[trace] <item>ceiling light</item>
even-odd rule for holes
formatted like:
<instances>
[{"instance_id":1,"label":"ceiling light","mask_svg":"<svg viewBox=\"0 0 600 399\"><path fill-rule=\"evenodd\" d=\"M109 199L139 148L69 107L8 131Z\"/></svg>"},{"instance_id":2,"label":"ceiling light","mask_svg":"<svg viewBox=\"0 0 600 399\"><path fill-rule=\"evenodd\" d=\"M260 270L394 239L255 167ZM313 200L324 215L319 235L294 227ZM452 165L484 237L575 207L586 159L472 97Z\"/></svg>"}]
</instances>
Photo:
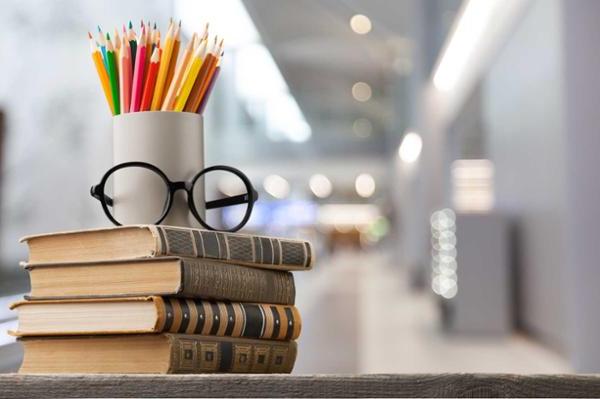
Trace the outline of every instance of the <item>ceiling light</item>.
<instances>
[{"instance_id":1,"label":"ceiling light","mask_svg":"<svg viewBox=\"0 0 600 399\"><path fill-rule=\"evenodd\" d=\"M408 132L404 137L399 147L398 152L399 156L403 162L408 163L412 163L416 161L419 157L421 153L423 144L421 137L417 133L413 132Z\"/></svg>"},{"instance_id":2,"label":"ceiling light","mask_svg":"<svg viewBox=\"0 0 600 399\"><path fill-rule=\"evenodd\" d=\"M332 190L332 184L330 180L324 175L320 174L315 174L310 178L309 182L309 186L314 195L320 198L326 198L331 194Z\"/></svg>"},{"instance_id":3,"label":"ceiling light","mask_svg":"<svg viewBox=\"0 0 600 399\"><path fill-rule=\"evenodd\" d=\"M355 188L358 195L364 198L368 198L372 196L375 191L376 186L374 178L370 174L364 173L356 177L355 183Z\"/></svg>"},{"instance_id":4,"label":"ceiling light","mask_svg":"<svg viewBox=\"0 0 600 399\"><path fill-rule=\"evenodd\" d=\"M278 175L269 175L264 179L263 186L266 192L275 198L282 199L286 198L289 194L290 190L290 186L287 180L282 177Z\"/></svg>"},{"instance_id":5,"label":"ceiling light","mask_svg":"<svg viewBox=\"0 0 600 399\"><path fill-rule=\"evenodd\" d=\"M369 100L370 99L372 95L372 91L370 85L364 82L358 82L355 83L352 87L352 94L356 101L365 102Z\"/></svg>"},{"instance_id":6,"label":"ceiling light","mask_svg":"<svg viewBox=\"0 0 600 399\"><path fill-rule=\"evenodd\" d=\"M502 4L502 1L496 0L480 1L470 0L466 2L448 42L443 51L443 53L433 77L433 84L439 90L444 91L448 91L454 87L460 75L471 59L471 54L476 47L486 27L490 22L495 13L494 11Z\"/></svg>"},{"instance_id":7,"label":"ceiling light","mask_svg":"<svg viewBox=\"0 0 600 399\"><path fill-rule=\"evenodd\" d=\"M367 16L360 14L355 14L350 20L350 24L351 28L355 33L360 34L366 34L370 32L372 28L371 20Z\"/></svg>"},{"instance_id":8,"label":"ceiling light","mask_svg":"<svg viewBox=\"0 0 600 399\"><path fill-rule=\"evenodd\" d=\"M353 130L356 136L360 137L361 138L366 138L370 136L372 132L373 128L372 124L369 119L363 118L359 118L354 121L353 126Z\"/></svg>"}]
</instances>

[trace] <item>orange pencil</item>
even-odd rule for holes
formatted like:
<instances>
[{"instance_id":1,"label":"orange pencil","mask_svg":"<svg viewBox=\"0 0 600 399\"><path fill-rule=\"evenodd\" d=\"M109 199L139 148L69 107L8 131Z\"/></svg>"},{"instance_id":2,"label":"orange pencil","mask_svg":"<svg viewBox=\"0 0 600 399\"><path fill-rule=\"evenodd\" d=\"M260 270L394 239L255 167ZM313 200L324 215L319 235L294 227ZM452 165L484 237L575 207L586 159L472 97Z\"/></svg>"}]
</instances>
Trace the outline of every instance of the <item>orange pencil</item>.
<instances>
[{"instance_id":1,"label":"orange pencil","mask_svg":"<svg viewBox=\"0 0 600 399\"><path fill-rule=\"evenodd\" d=\"M124 33L123 35L121 45L121 49L119 61L120 92L122 113L126 113L130 111L131 90L132 74L131 51L124 26L123 28Z\"/></svg>"},{"instance_id":2,"label":"orange pencil","mask_svg":"<svg viewBox=\"0 0 600 399\"><path fill-rule=\"evenodd\" d=\"M180 20L178 27L176 28L173 47L172 53L166 80L165 85L163 97L163 101L161 103L161 107L164 102L164 97L165 99L170 84L173 79L175 71L181 43L180 34L181 22Z\"/></svg>"},{"instance_id":3,"label":"orange pencil","mask_svg":"<svg viewBox=\"0 0 600 399\"><path fill-rule=\"evenodd\" d=\"M142 100L140 107L140 111L146 111L150 110L151 102L152 100L156 82L160 63L160 49L156 46L150 59L150 63L146 81L143 93Z\"/></svg>"},{"instance_id":4,"label":"orange pencil","mask_svg":"<svg viewBox=\"0 0 600 399\"><path fill-rule=\"evenodd\" d=\"M88 31L88 36L90 40L90 49L92 58L98 75L100 80L103 91L109 106L110 110L113 115L115 114L114 110L114 106L112 101L110 85L108 75L103 60L102 55L95 42L92 35Z\"/></svg>"},{"instance_id":5,"label":"orange pencil","mask_svg":"<svg viewBox=\"0 0 600 399\"><path fill-rule=\"evenodd\" d=\"M204 96L208 88L211 79L215 72L218 61L217 55L221 52L223 45L223 41L222 39L218 47L215 45L210 53L208 53L204 61L201 69L195 82L187 102L184 108L184 111L189 112L197 112Z\"/></svg>"},{"instance_id":6,"label":"orange pencil","mask_svg":"<svg viewBox=\"0 0 600 399\"><path fill-rule=\"evenodd\" d=\"M161 56L161 60L159 68L151 106L151 110L160 110L166 90L165 89L165 84L173 51L174 41L174 29L173 24L171 24L165 37L164 52Z\"/></svg>"},{"instance_id":7,"label":"orange pencil","mask_svg":"<svg viewBox=\"0 0 600 399\"><path fill-rule=\"evenodd\" d=\"M172 111L176 100L176 95L181 83L188 64L194 50L195 45L198 40L195 32L187 45L181 58L178 63L174 76L170 83L168 91L161 108L162 111Z\"/></svg>"}]
</instances>

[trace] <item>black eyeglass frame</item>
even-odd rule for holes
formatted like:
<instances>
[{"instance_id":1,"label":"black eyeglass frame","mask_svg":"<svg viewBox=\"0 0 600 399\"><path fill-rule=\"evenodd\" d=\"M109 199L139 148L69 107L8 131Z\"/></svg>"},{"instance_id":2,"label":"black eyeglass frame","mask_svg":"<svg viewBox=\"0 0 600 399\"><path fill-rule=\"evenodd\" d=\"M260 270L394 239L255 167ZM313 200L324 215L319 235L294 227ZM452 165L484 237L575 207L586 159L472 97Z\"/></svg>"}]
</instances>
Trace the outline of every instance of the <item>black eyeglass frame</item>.
<instances>
[{"instance_id":1,"label":"black eyeglass frame","mask_svg":"<svg viewBox=\"0 0 600 399\"><path fill-rule=\"evenodd\" d=\"M92 186L90 190L91 196L100 201L102 207L105 214L110 221L117 226L122 225L114 218L109 209L113 204L112 198L105 194L105 187L108 180L113 173L121 169L132 167L139 167L151 170L163 179L163 181L168 188L168 197L161 216L154 224L160 224L167 216L172 206L175 192L179 190L184 190L187 195L189 209L196 220L205 228L209 230L217 230L205 222L197 210L194 202L193 189L196 181L200 178L210 172L218 170L229 172L234 174L241 179L245 186L246 190L245 194L215 200L206 202L205 209L212 209L247 203L248 205L246 212L241 222L233 228L222 230L223 231L234 232L240 230L248 221L251 215L254 204L258 198L258 193L254 188L246 175L242 172L234 167L223 165L217 165L206 168L197 173L192 179L186 182L184 181L174 182L169 179L164 172L154 165L145 162L135 161L118 164L114 166L107 171L102 178L99 184Z\"/></svg>"}]
</instances>

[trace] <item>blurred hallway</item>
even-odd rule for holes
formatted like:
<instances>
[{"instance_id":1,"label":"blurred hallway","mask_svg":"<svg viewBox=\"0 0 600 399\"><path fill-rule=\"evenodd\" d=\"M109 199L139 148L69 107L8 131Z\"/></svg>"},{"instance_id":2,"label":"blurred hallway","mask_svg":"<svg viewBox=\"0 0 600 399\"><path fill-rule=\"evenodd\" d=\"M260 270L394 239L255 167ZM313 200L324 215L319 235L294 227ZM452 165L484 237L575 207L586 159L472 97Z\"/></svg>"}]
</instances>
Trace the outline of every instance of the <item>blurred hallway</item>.
<instances>
[{"instance_id":1,"label":"blurred hallway","mask_svg":"<svg viewBox=\"0 0 600 399\"><path fill-rule=\"evenodd\" d=\"M514 335L509 338L455 336L443 334L440 329L436 297L430 292L415 292L408 287L407 277L401 268L393 267L385 255L373 252L365 253L348 252L335 255L326 261L322 260L312 274L297 275L298 295L297 305L304 315L304 328L300 341L301 348L294 372L298 374L307 373L450 373L454 372L525 373L566 373L572 371L565 360L555 352L521 335ZM304 289L312 284L312 290Z\"/></svg>"}]
</instances>

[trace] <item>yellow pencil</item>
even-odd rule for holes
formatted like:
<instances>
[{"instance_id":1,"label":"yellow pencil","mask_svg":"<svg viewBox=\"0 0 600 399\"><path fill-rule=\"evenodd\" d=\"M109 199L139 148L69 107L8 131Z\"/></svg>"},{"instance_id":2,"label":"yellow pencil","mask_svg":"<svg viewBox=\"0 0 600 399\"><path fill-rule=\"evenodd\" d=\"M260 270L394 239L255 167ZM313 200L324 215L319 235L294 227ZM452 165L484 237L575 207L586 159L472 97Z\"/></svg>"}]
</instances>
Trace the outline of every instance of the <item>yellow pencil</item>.
<instances>
[{"instance_id":1,"label":"yellow pencil","mask_svg":"<svg viewBox=\"0 0 600 399\"><path fill-rule=\"evenodd\" d=\"M175 104L177 92L180 86L191 57L197 40L197 34L194 33L190 41L186 47L178 64L173 78L171 82L161 109L163 111L169 111L173 110Z\"/></svg>"},{"instance_id":2,"label":"yellow pencil","mask_svg":"<svg viewBox=\"0 0 600 399\"><path fill-rule=\"evenodd\" d=\"M202 64L205 49L207 40L203 40L203 42L194 53L188 67L182 82L181 89L177 96L177 101L176 99L174 110L180 112L184 109L186 103L189 95L194 84Z\"/></svg>"},{"instance_id":3,"label":"yellow pencil","mask_svg":"<svg viewBox=\"0 0 600 399\"><path fill-rule=\"evenodd\" d=\"M90 40L90 47L91 55L101 83L102 88L109 106L110 110L113 115L115 114L112 98L108 75L103 61L102 55L95 42L91 34L88 31L88 35Z\"/></svg>"},{"instance_id":4,"label":"yellow pencil","mask_svg":"<svg viewBox=\"0 0 600 399\"><path fill-rule=\"evenodd\" d=\"M165 44L163 49L159 66L158 74L151 104L151 111L160 110L164 96L164 88L171 59L174 42L174 31L173 24L171 24L165 38Z\"/></svg>"}]
</instances>

